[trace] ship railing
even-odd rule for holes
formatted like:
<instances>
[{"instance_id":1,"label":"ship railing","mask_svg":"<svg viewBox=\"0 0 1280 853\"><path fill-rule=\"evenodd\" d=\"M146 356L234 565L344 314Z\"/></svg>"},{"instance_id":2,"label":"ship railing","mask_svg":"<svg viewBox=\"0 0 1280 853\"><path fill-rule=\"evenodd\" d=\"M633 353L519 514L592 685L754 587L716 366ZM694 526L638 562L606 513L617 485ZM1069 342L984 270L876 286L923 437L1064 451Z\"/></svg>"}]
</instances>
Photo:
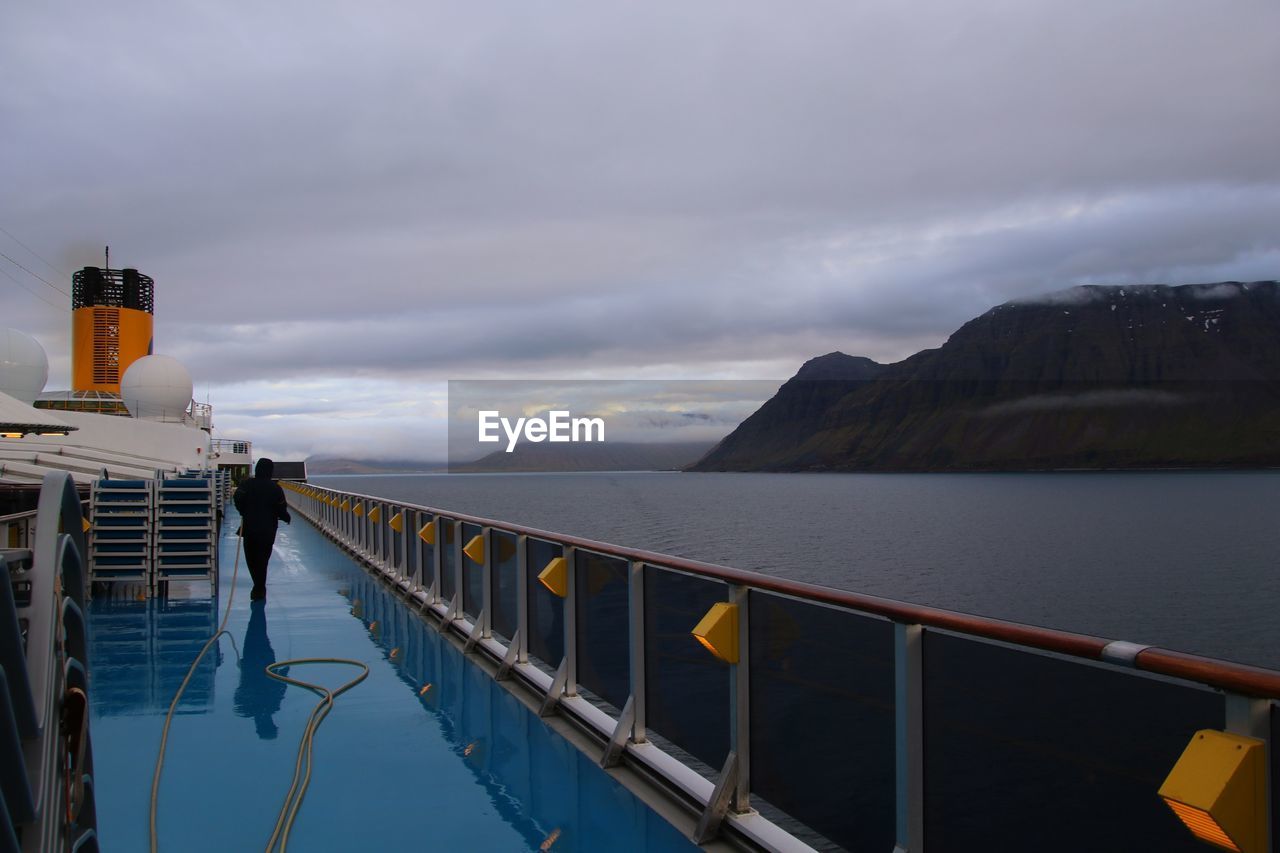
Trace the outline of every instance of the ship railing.
<instances>
[{"instance_id":1,"label":"ship railing","mask_svg":"<svg viewBox=\"0 0 1280 853\"><path fill-rule=\"evenodd\" d=\"M21 549L29 549L34 541L34 534L36 527L36 509L24 512L16 513L0 516L0 548Z\"/></svg>"},{"instance_id":2,"label":"ship railing","mask_svg":"<svg viewBox=\"0 0 1280 853\"><path fill-rule=\"evenodd\" d=\"M0 550L9 549L31 549L34 545L38 509L4 515L0 515ZM88 501L82 501L81 505L83 514L88 517Z\"/></svg>"},{"instance_id":3,"label":"ship railing","mask_svg":"<svg viewBox=\"0 0 1280 853\"><path fill-rule=\"evenodd\" d=\"M252 456L252 441L218 438L211 441L211 451L213 454L238 455Z\"/></svg>"},{"instance_id":4,"label":"ship railing","mask_svg":"<svg viewBox=\"0 0 1280 853\"><path fill-rule=\"evenodd\" d=\"M651 778L699 816L696 841L724 832L766 849L833 846L859 850L1203 850L1156 792L1198 731L1213 728L1255 739L1265 744L1265 840L1277 806L1280 672L1186 653L928 607L571 536L457 512L302 484L288 484L290 504L465 644L492 660L495 678L517 677L541 697L543 714L559 713L598 738L605 767L622 761ZM727 661L703 649L690 631L707 627L712 610L734 615L706 639ZM1276 852L1270 839L1253 849Z\"/></svg>"},{"instance_id":5,"label":"ship railing","mask_svg":"<svg viewBox=\"0 0 1280 853\"><path fill-rule=\"evenodd\" d=\"M0 518L6 548L0 548L0 634L0 806L0 848L27 851L94 851L98 850L88 700L86 601L88 590L83 507L70 473L58 471L45 474L36 511Z\"/></svg>"}]
</instances>

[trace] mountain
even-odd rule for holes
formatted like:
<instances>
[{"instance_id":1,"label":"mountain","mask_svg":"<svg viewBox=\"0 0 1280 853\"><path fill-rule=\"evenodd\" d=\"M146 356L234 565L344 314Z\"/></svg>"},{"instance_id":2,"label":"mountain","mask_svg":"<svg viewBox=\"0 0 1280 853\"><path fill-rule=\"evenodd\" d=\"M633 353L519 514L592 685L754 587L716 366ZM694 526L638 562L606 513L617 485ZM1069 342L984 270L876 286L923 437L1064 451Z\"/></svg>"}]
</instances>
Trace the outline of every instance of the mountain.
<instances>
[{"instance_id":1,"label":"mountain","mask_svg":"<svg viewBox=\"0 0 1280 853\"><path fill-rule=\"evenodd\" d=\"M377 474L428 473L444 471L448 465L443 462L425 462L417 460L367 460L333 457L311 456L306 461L308 475L356 474L360 475Z\"/></svg>"},{"instance_id":2,"label":"mountain","mask_svg":"<svg viewBox=\"0 0 1280 853\"><path fill-rule=\"evenodd\" d=\"M498 450L470 463L450 464L450 473L492 472L646 471L677 470L685 468L706 454L711 446L711 442L671 443L638 443L616 442L584 443L537 443L523 442L510 453Z\"/></svg>"},{"instance_id":3,"label":"mountain","mask_svg":"<svg viewBox=\"0 0 1280 853\"><path fill-rule=\"evenodd\" d=\"M1176 286L1078 287L1033 300L1002 304L963 325L941 346L888 366L836 352L811 360L766 403L700 461L691 470L834 470L953 471L1160 467L1250 467L1280 465L1280 283L1267 281Z\"/></svg>"}]
</instances>

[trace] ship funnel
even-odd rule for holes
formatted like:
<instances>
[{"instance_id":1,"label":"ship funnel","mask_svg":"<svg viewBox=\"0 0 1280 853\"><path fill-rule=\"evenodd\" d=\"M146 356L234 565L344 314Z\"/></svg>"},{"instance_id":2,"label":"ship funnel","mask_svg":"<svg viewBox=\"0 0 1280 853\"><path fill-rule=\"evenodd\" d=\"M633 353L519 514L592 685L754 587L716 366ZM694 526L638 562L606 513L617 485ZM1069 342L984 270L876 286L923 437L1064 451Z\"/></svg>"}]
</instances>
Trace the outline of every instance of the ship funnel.
<instances>
[{"instance_id":1,"label":"ship funnel","mask_svg":"<svg viewBox=\"0 0 1280 853\"><path fill-rule=\"evenodd\" d=\"M72 387L74 391L97 391L119 394L121 379L132 363L153 352L153 280L135 269L116 269L85 267L73 275L73 368Z\"/></svg>"}]
</instances>

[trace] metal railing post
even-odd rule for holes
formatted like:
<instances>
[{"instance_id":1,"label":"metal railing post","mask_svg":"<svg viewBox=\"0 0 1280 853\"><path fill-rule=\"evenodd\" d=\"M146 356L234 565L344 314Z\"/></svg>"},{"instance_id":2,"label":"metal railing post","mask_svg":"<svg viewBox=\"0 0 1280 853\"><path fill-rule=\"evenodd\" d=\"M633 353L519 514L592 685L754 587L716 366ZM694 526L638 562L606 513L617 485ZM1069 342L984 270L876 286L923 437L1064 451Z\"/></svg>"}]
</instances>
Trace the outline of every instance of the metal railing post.
<instances>
[{"instance_id":1,"label":"metal railing post","mask_svg":"<svg viewBox=\"0 0 1280 853\"><path fill-rule=\"evenodd\" d=\"M434 526L436 543L432 547L433 576L429 594L429 602L433 604L440 602L441 576L443 569L443 550L445 543L443 527L440 516L432 515L432 522Z\"/></svg>"},{"instance_id":2,"label":"metal railing post","mask_svg":"<svg viewBox=\"0 0 1280 853\"><path fill-rule=\"evenodd\" d=\"M729 602L737 606L738 618L738 662L730 668L731 707L730 711L731 731L731 749L737 756L737 771L731 798L730 808L739 813L749 811L750 769L750 653L749 640L749 587L734 584L729 591Z\"/></svg>"},{"instance_id":3,"label":"metal railing post","mask_svg":"<svg viewBox=\"0 0 1280 853\"><path fill-rule=\"evenodd\" d=\"M895 703L894 707L896 771L896 840L895 853L924 853L923 775L924 766L922 626L895 623Z\"/></svg>"},{"instance_id":4,"label":"metal railing post","mask_svg":"<svg viewBox=\"0 0 1280 853\"><path fill-rule=\"evenodd\" d=\"M578 682L577 677L577 612L576 603L577 593L576 548L566 544L563 549L567 575L567 593L563 601L564 652L567 676L563 695L570 696L577 695Z\"/></svg>"},{"instance_id":5,"label":"metal railing post","mask_svg":"<svg viewBox=\"0 0 1280 853\"><path fill-rule=\"evenodd\" d=\"M461 613L465 612L465 572L463 548L464 526L460 519L453 522L454 538L454 600L457 604L453 607L455 619Z\"/></svg>"},{"instance_id":6,"label":"metal railing post","mask_svg":"<svg viewBox=\"0 0 1280 853\"><path fill-rule=\"evenodd\" d=\"M646 742L646 707L645 642L644 581L644 563L632 560L629 565L628 590L628 609L630 644L630 691L633 702L632 740L637 743Z\"/></svg>"},{"instance_id":7,"label":"metal railing post","mask_svg":"<svg viewBox=\"0 0 1280 853\"><path fill-rule=\"evenodd\" d=\"M482 598L480 615L481 627L481 637L486 640L492 636L491 628L493 617L493 587L492 528L486 525L481 531L483 552L482 575Z\"/></svg>"},{"instance_id":8,"label":"metal railing post","mask_svg":"<svg viewBox=\"0 0 1280 853\"><path fill-rule=\"evenodd\" d=\"M529 613L528 578L528 537L524 534L518 534L517 542L517 662L523 664L528 662Z\"/></svg>"},{"instance_id":9,"label":"metal railing post","mask_svg":"<svg viewBox=\"0 0 1280 853\"><path fill-rule=\"evenodd\" d=\"M1225 694L1225 728L1228 732L1258 739L1266 743L1264 753L1268 758L1268 768L1270 764L1270 756L1277 745L1271 741L1271 700L1258 698L1229 692ZM1272 792L1277 782L1268 772L1267 787L1264 801L1267 805L1266 838L1259 847L1270 851L1275 829L1275 816L1270 807L1273 801Z\"/></svg>"}]
</instances>

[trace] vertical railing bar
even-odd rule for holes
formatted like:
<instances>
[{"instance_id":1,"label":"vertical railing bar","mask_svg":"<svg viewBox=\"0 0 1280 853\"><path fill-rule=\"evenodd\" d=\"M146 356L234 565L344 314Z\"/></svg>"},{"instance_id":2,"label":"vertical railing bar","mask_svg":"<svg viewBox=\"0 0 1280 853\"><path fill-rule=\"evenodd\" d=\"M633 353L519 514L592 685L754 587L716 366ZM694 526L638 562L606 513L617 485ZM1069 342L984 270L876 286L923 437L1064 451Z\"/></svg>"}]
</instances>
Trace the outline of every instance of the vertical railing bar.
<instances>
[{"instance_id":1,"label":"vertical railing bar","mask_svg":"<svg viewBox=\"0 0 1280 853\"><path fill-rule=\"evenodd\" d=\"M465 613L465 579L463 546L464 528L462 520L453 520L454 536L454 576L453 615L456 619L459 613Z\"/></svg>"},{"instance_id":2,"label":"vertical railing bar","mask_svg":"<svg viewBox=\"0 0 1280 853\"><path fill-rule=\"evenodd\" d=\"M1226 731L1262 740L1266 743L1264 753L1269 771L1271 750L1278 746L1271 742L1271 700L1257 698L1228 692L1224 696L1225 707L1224 711ZM1267 837L1261 845L1259 849L1272 850L1271 841L1274 837L1275 817L1270 806L1272 802L1271 791L1276 782L1267 772L1265 801L1267 805L1266 814L1266 829Z\"/></svg>"},{"instance_id":3,"label":"vertical railing bar","mask_svg":"<svg viewBox=\"0 0 1280 853\"><path fill-rule=\"evenodd\" d=\"M483 552L482 575L481 639L489 639L492 635L492 627L494 600L493 602L492 527L484 526L481 531Z\"/></svg>"},{"instance_id":4,"label":"vertical railing bar","mask_svg":"<svg viewBox=\"0 0 1280 853\"><path fill-rule=\"evenodd\" d=\"M517 662L523 664L528 662L529 612L528 579L528 537L524 534L518 534L517 542Z\"/></svg>"},{"instance_id":5,"label":"vertical railing bar","mask_svg":"<svg viewBox=\"0 0 1280 853\"><path fill-rule=\"evenodd\" d=\"M750 679L748 587L734 584L729 590L729 602L737 606L738 618L738 663L730 667L731 707L731 749L737 756L736 772L730 806L735 811L741 813L749 811L750 770Z\"/></svg>"},{"instance_id":6,"label":"vertical railing bar","mask_svg":"<svg viewBox=\"0 0 1280 853\"><path fill-rule=\"evenodd\" d=\"M436 541L432 548L433 576L429 594L429 602L434 605L440 601L441 581L441 576L443 569L443 549L445 542L443 527L440 515L432 515L432 522L434 526Z\"/></svg>"},{"instance_id":7,"label":"vertical railing bar","mask_svg":"<svg viewBox=\"0 0 1280 853\"><path fill-rule=\"evenodd\" d=\"M922 626L895 623L895 691L896 821L896 853L924 853L923 775L924 766Z\"/></svg>"},{"instance_id":8,"label":"vertical railing bar","mask_svg":"<svg viewBox=\"0 0 1280 853\"><path fill-rule=\"evenodd\" d=\"M388 518L389 505L380 501L378 505L380 509L379 518L376 524L379 541L380 561L383 568L389 570L394 570L395 566L392 561L391 542L390 530L387 524Z\"/></svg>"},{"instance_id":9,"label":"vertical railing bar","mask_svg":"<svg viewBox=\"0 0 1280 853\"><path fill-rule=\"evenodd\" d=\"M414 555L413 564L415 568L414 581L412 588L414 592L421 591L424 587L425 574L426 570L424 548L425 544L418 535L422 522L422 514L420 510L406 508L405 547L407 555L412 546Z\"/></svg>"},{"instance_id":10,"label":"vertical railing bar","mask_svg":"<svg viewBox=\"0 0 1280 853\"><path fill-rule=\"evenodd\" d=\"M640 561L630 561L628 586L630 651L630 692L633 702L632 740L638 744L646 741L646 726L645 625L644 563Z\"/></svg>"},{"instance_id":11,"label":"vertical railing bar","mask_svg":"<svg viewBox=\"0 0 1280 853\"><path fill-rule=\"evenodd\" d=\"M577 609L576 605L577 593L576 547L564 544L563 549L567 575L567 594L563 601L564 652L567 669L567 677L564 691L566 696L576 696L578 686L577 655Z\"/></svg>"}]
</instances>

